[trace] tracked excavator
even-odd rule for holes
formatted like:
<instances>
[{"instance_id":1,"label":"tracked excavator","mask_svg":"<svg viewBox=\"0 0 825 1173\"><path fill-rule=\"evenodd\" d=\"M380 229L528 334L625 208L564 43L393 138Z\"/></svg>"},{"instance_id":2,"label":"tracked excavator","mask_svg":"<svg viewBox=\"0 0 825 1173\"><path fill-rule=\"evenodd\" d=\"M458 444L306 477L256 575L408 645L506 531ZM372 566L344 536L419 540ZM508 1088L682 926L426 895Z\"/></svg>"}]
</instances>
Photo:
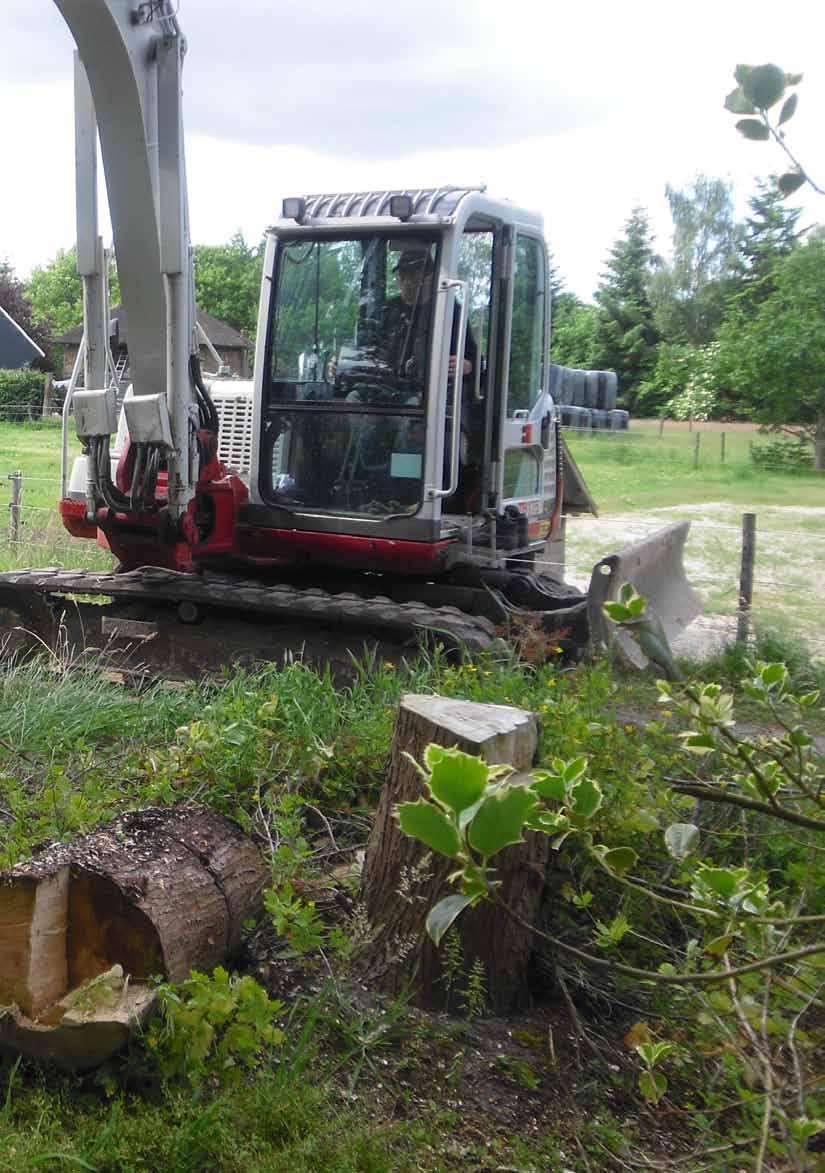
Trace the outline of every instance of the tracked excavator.
<instances>
[{"instance_id":1,"label":"tracked excavator","mask_svg":"<svg viewBox=\"0 0 825 1173\"><path fill-rule=\"evenodd\" d=\"M75 73L78 267L84 286L84 333L64 406L60 513L68 533L111 550L116 566L108 572L37 568L0 574L0 628L7 650L31 639L121 650L121 657L162 673L188 675L238 659L256 660L299 650L316 660L346 660L366 644L396 651L424 637L478 651L502 636L575 654L609 637L600 605L627 580L646 596L669 635L687 624L699 608L681 565L687 526L670 527L599 562L586 595L564 583L560 575L562 514L594 506L561 436L559 415L549 391L550 304L547 255L541 218L474 187L355 192L288 197L266 236L253 382L204 376L195 307L181 104L185 43L172 0L54 0L76 41ZM98 226L96 166L99 139L128 335L131 383L121 405L110 346L106 256ZM83 451L69 468L71 420Z\"/></svg>"}]
</instances>

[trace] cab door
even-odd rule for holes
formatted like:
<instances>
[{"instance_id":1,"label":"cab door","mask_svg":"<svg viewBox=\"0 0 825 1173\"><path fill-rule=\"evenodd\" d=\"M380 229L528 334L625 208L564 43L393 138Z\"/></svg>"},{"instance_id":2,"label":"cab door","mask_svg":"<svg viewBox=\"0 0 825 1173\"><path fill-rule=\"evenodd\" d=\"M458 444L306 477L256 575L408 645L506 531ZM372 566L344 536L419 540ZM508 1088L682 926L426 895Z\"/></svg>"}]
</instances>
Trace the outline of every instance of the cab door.
<instances>
[{"instance_id":1,"label":"cab door","mask_svg":"<svg viewBox=\"0 0 825 1173\"><path fill-rule=\"evenodd\" d=\"M552 450L554 440L546 373L548 306L546 252L543 239L528 233L516 232L508 244L513 254L507 267L510 277L504 316L502 370L506 372L500 406L498 497L502 510L511 504L528 516L530 540L540 540L549 526L554 491L555 469Z\"/></svg>"}]
</instances>

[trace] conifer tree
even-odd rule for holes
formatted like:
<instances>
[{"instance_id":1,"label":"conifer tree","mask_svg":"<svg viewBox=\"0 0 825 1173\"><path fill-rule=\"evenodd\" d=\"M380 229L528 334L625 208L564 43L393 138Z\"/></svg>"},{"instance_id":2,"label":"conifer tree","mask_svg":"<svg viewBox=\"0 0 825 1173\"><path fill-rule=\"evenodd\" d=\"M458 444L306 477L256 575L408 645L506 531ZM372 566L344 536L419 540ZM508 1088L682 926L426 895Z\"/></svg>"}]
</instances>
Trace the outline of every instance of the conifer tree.
<instances>
[{"instance_id":1,"label":"conifer tree","mask_svg":"<svg viewBox=\"0 0 825 1173\"><path fill-rule=\"evenodd\" d=\"M649 285L657 259L653 249L647 210L637 206L632 212L624 227L624 234L613 246L595 298L599 307L597 339L600 366L617 372L622 403L632 411L638 387L651 371L655 358L655 348L659 340L649 294Z\"/></svg>"}]
</instances>

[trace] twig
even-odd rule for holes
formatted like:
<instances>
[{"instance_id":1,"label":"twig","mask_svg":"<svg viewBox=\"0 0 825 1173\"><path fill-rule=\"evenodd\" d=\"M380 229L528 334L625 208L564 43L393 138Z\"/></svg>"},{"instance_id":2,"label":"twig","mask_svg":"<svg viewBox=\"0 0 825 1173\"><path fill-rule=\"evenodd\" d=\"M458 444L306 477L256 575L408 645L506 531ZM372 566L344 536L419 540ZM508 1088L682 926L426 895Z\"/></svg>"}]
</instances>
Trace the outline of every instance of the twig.
<instances>
[{"instance_id":1,"label":"twig","mask_svg":"<svg viewBox=\"0 0 825 1173\"><path fill-rule=\"evenodd\" d=\"M780 806L749 798L743 795L705 784L697 784L678 782L671 784L671 789L677 793L698 798L702 800L732 805L758 811L806 828L825 832L825 821L812 818Z\"/></svg>"},{"instance_id":2,"label":"twig","mask_svg":"<svg viewBox=\"0 0 825 1173\"><path fill-rule=\"evenodd\" d=\"M493 898L517 924L562 951L591 966L643 980L661 984L692 986L714 984L742 974L769 969L781 964L786 964L825 952L825 942L770 956L732 969L682 974L667 974L639 969L616 962L596 957L549 934L526 921L495 894Z\"/></svg>"}]
</instances>

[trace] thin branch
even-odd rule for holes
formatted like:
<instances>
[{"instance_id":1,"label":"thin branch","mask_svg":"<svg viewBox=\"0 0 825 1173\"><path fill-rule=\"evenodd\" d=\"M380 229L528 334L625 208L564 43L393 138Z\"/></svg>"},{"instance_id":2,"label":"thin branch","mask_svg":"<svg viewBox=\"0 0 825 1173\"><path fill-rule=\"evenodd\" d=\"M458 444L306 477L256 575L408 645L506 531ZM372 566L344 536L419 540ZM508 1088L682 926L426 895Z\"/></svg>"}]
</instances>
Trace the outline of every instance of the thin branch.
<instances>
[{"instance_id":1,"label":"thin branch","mask_svg":"<svg viewBox=\"0 0 825 1173\"><path fill-rule=\"evenodd\" d=\"M767 114L763 114L765 123L768 128L771 135L790 160L793 165L804 178L807 183L820 195L825 195L825 191L816 184L810 177L795 157L786 143L783 133L773 126L768 119Z\"/></svg>"},{"instance_id":2,"label":"thin branch","mask_svg":"<svg viewBox=\"0 0 825 1173\"><path fill-rule=\"evenodd\" d=\"M771 815L781 820L810 829L825 832L825 821L813 818L770 803L766 803L746 796L701 783L696 784L680 782L671 785L671 789L678 793L708 801L732 805Z\"/></svg>"},{"instance_id":3,"label":"thin branch","mask_svg":"<svg viewBox=\"0 0 825 1173\"><path fill-rule=\"evenodd\" d=\"M646 981L662 984L691 986L712 984L747 973L755 972L800 960L807 957L825 953L825 942L771 956L728 970L721 970L683 974L667 974L639 969L606 959L596 957L549 934L520 917L513 909L494 894L493 898L519 926L564 952L591 966Z\"/></svg>"}]
</instances>

